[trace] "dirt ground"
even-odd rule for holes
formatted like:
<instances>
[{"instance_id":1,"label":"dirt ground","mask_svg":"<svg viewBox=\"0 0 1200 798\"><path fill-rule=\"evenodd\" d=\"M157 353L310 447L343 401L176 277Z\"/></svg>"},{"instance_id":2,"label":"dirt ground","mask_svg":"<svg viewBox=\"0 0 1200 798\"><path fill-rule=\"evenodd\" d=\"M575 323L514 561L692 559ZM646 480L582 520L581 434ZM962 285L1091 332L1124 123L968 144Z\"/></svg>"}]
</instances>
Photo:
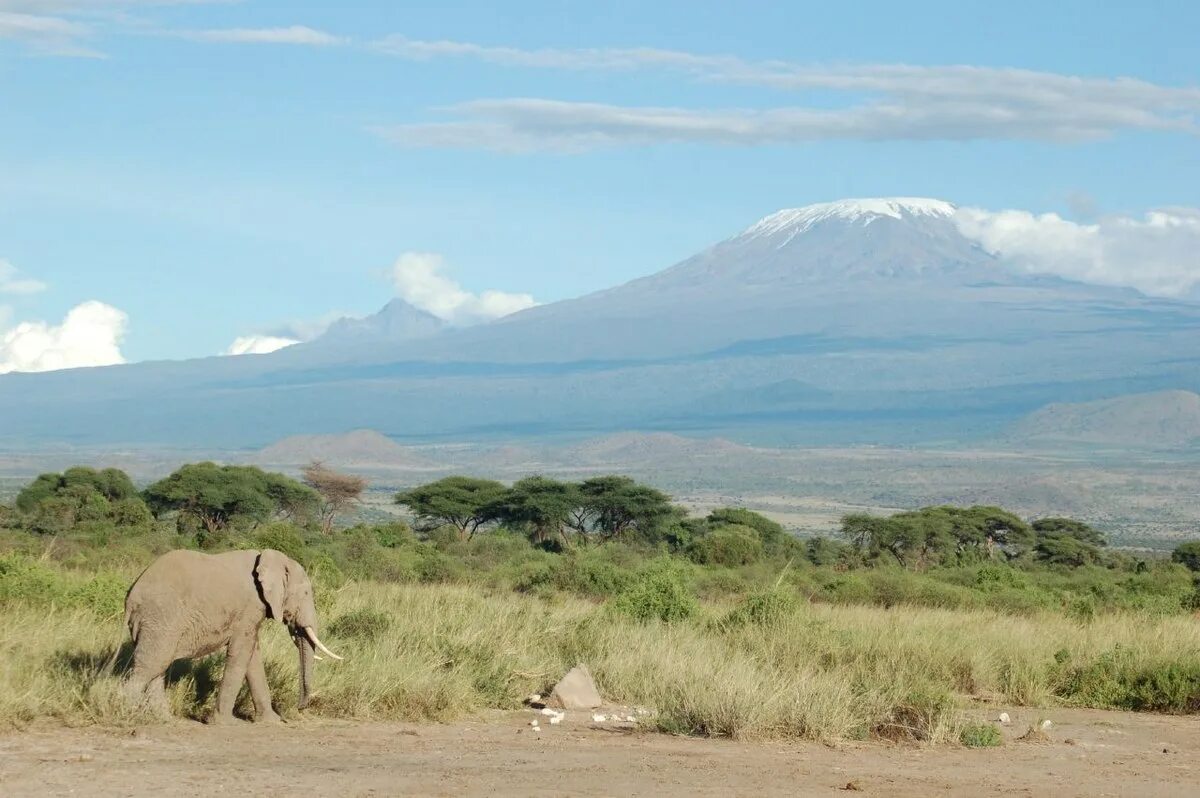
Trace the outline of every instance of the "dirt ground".
<instances>
[{"instance_id":1,"label":"dirt ground","mask_svg":"<svg viewBox=\"0 0 1200 798\"><path fill-rule=\"evenodd\" d=\"M184 721L136 730L39 728L0 735L0 796L296 795L533 796L831 795L858 792L865 795L1191 796L1200 795L1200 718L1062 710L1041 712L1013 711L1003 747L987 749L935 748L883 743L850 743L832 746L810 743L755 743L679 738L594 722L590 713L572 713L558 726L541 717L541 732L530 729L531 712L497 713L451 726L312 721L263 728L240 722L234 727L211 727ZM1054 719L1048 741L1033 742L1016 739L1042 715Z\"/></svg>"}]
</instances>

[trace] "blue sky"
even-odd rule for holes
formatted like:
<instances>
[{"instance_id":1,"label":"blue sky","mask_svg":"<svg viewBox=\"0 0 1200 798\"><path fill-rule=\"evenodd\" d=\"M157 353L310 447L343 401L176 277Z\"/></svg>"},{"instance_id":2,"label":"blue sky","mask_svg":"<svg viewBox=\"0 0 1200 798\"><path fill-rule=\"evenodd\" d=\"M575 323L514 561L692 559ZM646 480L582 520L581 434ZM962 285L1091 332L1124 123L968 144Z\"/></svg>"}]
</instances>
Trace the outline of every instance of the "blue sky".
<instances>
[{"instance_id":1,"label":"blue sky","mask_svg":"<svg viewBox=\"0 0 1200 798\"><path fill-rule=\"evenodd\" d=\"M1032 258L1074 258L1072 272L1145 287L1132 272L1143 259L1162 263L1161 293L1191 295L1200 233L1200 141L1196 126L1200 113L1200 5L1188 2L1088 3L503 3L146 2L142 0L0 0L0 335L13 368L213 355L243 336L305 337L334 315L371 313L399 292L463 323L524 304L523 294L545 303L660 270L780 208L855 196L928 196L996 212L1010 209L1062 217L990 216L981 240ZM64 341L63 316L89 301L124 313L81 313L82 346ZM1148 210L1183 208L1153 230L1143 229Z\"/></svg>"}]
</instances>

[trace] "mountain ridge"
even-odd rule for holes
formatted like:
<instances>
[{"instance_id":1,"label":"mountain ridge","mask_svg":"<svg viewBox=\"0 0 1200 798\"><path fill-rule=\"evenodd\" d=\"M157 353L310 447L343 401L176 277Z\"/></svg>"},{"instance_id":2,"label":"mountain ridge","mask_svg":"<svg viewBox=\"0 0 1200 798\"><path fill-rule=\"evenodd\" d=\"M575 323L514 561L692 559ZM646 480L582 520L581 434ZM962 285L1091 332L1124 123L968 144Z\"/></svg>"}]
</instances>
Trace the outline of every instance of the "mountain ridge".
<instances>
[{"instance_id":1,"label":"mountain ridge","mask_svg":"<svg viewBox=\"0 0 1200 798\"><path fill-rule=\"evenodd\" d=\"M373 317L340 325L330 337L263 355L0 377L0 446L55 442L135 441L260 446L289 435L338 433L361 428L385 429L397 441L532 439L560 434L601 435L632 429L763 440L872 442L981 439L1044 405L1166 389L1200 390L1200 336L1200 304L1154 299L1129 291L1033 275L984 251L960 233L945 202L894 197L796 208L750 235L765 219L658 273L578 298L543 305L473 328L445 328L423 312L394 301Z\"/></svg>"}]
</instances>

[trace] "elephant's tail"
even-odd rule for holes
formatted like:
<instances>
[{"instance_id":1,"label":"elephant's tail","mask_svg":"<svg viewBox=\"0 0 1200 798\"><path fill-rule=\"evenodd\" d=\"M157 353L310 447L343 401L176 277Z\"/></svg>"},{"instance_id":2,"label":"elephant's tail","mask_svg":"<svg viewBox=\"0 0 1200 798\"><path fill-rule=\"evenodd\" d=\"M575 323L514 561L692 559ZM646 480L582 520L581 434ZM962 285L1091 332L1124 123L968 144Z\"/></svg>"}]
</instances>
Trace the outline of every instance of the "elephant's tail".
<instances>
[{"instance_id":1,"label":"elephant's tail","mask_svg":"<svg viewBox=\"0 0 1200 798\"><path fill-rule=\"evenodd\" d=\"M129 629L132 641L136 645L138 638L140 627L140 613L137 612L137 601L133 594L133 588L132 586L126 595L124 620L126 627Z\"/></svg>"}]
</instances>

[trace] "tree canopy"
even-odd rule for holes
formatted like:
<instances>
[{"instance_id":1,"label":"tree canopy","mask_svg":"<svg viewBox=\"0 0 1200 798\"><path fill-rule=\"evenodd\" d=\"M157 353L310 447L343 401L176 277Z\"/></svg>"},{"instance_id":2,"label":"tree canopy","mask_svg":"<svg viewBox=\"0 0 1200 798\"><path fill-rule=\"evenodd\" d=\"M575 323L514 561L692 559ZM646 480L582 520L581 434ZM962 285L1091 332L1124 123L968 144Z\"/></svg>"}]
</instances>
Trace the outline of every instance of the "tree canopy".
<instances>
[{"instance_id":1,"label":"tree canopy","mask_svg":"<svg viewBox=\"0 0 1200 798\"><path fill-rule=\"evenodd\" d=\"M396 494L394 501L398 504L406 506L414 513L417 531L427 532L442 526L452 526L463 540L473 537L485 525L495 520L499 511L497 504L508 490L502 483L492 480L463 476L451 476Z\"/></svg>"},{"instance_id":2,"label":"tree canopy","mask_svg":"<svg viewBox=\"0 0 1200 798\"><path fill-rule=\"evenodd\" d=\"M302 470L304 483L321 497L319 510L322 532L327 535L331 534L335 520L360 498L367 485L367 481L363 476L341 473L327 467L319 461L313 461Z\"/></svg>"},{"instance_id":3,"label":"tree canopy","mask_svg":"<svg viewBox=\"0 0 1200 798\"><path fill-rule=\"evenodd\" d=\"M77 466L60 473L47 473L40 475L18 494L15 504L17 509L26 516L29 527L36 532L57 534L81 523L108 523L122 528L143 527L149 520L149 514L132 481L126 473L117 468L95 469Z\"/></svg>"},{"instance_id":4,"label":"tree canopy","mask_svg":"<svg viewBox=\"0 0 1200 798\"><path fill-rule=\"evenodd\" d=\"M211 462L184 465L169 476L147 488L144 495L147 503L155 515L173 511L198 520L209 533L215 533L239 522L260 523L276 515L295 516L313 508L318 500L316 493L309 488L281 474L265 472L254 466L221 466Z\"/></svg>"},{"instance_id":5,"label":"tree canopy","mask_svg":"<svg viewBox=\"0 0 1200 798\"><path fill-rule=\"evenodd\" d=\"M1015 515L998 507L986 506L957 507L949 506L933 506L882 517L865 514L850 514L842 518L842 535L870 559L892 560L902 567L917 570L938 564L978 561L1000 556L1014 558L1026 553L1035 540L1031 526Z\"/></svg>"}]
</instances>

